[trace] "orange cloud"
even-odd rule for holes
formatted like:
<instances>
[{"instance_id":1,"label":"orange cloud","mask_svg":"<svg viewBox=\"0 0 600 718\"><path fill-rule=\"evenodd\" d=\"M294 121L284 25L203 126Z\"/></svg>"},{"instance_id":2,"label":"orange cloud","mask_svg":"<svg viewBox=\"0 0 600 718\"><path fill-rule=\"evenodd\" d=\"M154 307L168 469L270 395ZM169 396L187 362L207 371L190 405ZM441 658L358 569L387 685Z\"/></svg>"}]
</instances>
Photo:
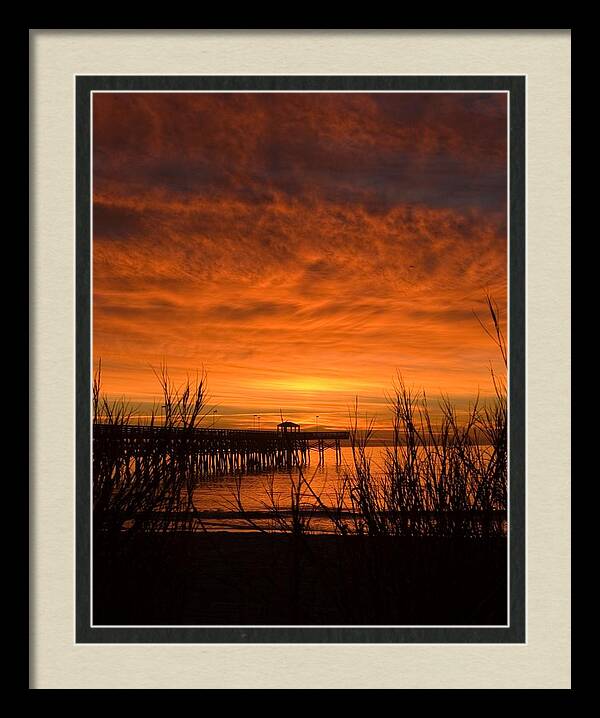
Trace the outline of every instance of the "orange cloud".
<instances>
[{"instance_id":1,"label":"orange cloud","mask_svg":"<svg viewBox=\"0 0 600 718\"><path fill-rule=\"evenodd\" d=\"M457 396L490 391L489 362L497 357L472 312L483 314L486 291L504 307L506 300L506 116L504 95L146 95L100 94L94 98L94 356L102 357L107 391L147 400L157 392L151 369L165 357L176 374L203 365L208 372L211 396L233 423L251 422L254 412L277 419L279 410L306 420L320 412L323 424L342 424L356 394L383 416L384 397L397 370L433 395L443 391Z\"/></svg>"}]
</instances>

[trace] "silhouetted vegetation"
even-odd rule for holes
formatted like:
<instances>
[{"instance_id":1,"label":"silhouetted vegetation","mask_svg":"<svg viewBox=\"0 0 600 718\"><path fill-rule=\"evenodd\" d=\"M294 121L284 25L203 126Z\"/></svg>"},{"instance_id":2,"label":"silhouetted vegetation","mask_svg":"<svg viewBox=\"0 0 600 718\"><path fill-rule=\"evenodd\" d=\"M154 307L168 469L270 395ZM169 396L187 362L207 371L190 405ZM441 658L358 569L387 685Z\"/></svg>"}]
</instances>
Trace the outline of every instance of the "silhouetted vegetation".
<instances>
[{"instance_id":1,"label":"silhouetted vegetation","mask_svg":"<svg viewBox=\"0 0 600 718\"><path fill-rule=\"evenodd\" d=\"M131 441L130 428L141 423L133 406L124 400L111 402L101 394L101 363L93 381L93 407L94 429L93 454L93 515L95 532L126 531L131 533L172 529L189 530L194 528L193 490L200 475L200 468L186 448L186 436L197 429L206 415L206 376L202 373L178 386L170 378L166 365L162 365L155 373L162 392L162 413L156 406L144 424L153 430L151 437L144 441Z\"/></svg>"}]
</instances>

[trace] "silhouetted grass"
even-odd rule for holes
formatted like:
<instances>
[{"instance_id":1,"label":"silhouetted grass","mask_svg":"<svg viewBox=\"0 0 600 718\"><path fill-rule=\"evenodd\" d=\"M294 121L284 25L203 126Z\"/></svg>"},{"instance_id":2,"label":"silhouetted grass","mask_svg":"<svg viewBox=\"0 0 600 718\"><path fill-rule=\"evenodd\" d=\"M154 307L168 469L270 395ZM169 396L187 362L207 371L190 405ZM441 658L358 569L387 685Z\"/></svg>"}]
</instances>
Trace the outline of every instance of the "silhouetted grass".
<instances>
[{"instance_id":1,"label":"silhouetted grass","mask_svg":"<svg viewBox=\"0 0 600 718\"><path fill-rule=\"evenodd\" d=\"M101 363L93 381L93 517L95 534L114 531L162 531L172 529L190 530L198 525L190 516L194 511L192 493L200 474L199 466L186 448L186 435L198 428L206 415L206 376L202 373L178 386L171 380L166 365L162 365L155 373L162 392L164 411L159 413L156 406L144 425L149 431L147 440L130 440L130 427L141 425L135 410L127 401L109 401L101 392ZM173 516L180 515L175 524Z\"/></svg>"},{"instance_id":2,"label":"silhouetted grass","mask_svg":"<svg viewBox=\"0 0 600 718\"><path fill-rule=\"evenodd\" d=\"M333 518L338 532L345 533L392 536L446 535L473 536L503 535L505 527L507 490L506 400L500 395L491 403L481 405L478 397L473 401L465 418L459 422L455 408L447 397L438 404L440 418L435 422L425 394L413 392L399 379L390 402L393 415L393 441L385 451L384 467L373 467L368 449L372 425L360 432L356 416L349 429L354 464L345 474L338 500L338 510ZM345 520L343 509L350 508L351 522Z\"/></svg>"}]
</instances>

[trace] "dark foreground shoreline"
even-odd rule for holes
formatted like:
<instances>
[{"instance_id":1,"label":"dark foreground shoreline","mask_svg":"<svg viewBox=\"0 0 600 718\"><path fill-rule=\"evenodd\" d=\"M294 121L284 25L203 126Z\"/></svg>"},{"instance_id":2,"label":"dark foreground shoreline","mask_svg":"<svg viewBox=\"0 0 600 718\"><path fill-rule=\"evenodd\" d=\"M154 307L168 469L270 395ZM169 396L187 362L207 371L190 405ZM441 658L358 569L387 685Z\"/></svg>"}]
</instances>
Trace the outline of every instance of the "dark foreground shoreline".
<instances>
[{"instance_id":1,"label":"dark foreground shoreline","mask_svg":"<svg viewBox=\"0 0 600 718\"><path fill-rule=\"evenodd\" d=\"M93 588L93 621L95 625L503 625L507 623L507 538L409 538L314 535L298 537L250 532L176 533L166 534L97 536L94 541Z\"/></svg>"}]
</instances>

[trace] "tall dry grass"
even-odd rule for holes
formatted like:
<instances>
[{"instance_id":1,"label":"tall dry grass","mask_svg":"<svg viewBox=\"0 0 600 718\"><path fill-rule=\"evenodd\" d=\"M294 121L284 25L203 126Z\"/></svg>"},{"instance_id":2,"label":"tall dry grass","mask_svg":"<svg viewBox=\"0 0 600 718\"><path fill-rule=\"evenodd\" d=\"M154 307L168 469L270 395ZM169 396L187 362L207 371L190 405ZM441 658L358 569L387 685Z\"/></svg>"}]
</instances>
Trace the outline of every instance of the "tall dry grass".
<instances>
[{"instance_id":1,"label":"tall dry grass","mask_svg":"<svg viewBox=\"0 0 600 718\"><path fill-rule=\"evenodd\" d=\"M162 407L154 406L149 418L141 420L135 407L125 400L112 401L102 394L102 369L100 361L93 382L93 506L94 530L99 533L122 531L125 527L131 533L142 531L163 531L176 528L189 530L198 525L192 516L195 510L192 498L193 490L199 477L199 466L186 448L186 436L201 425L207 414L206 374L202 372L178 385L173 381L165 364L154 372L162 392ZM130 440L130 428L143 425L147 430L147 440ZM173 516L179 514L175 525Z\"/></svg>"}]
</instances>

